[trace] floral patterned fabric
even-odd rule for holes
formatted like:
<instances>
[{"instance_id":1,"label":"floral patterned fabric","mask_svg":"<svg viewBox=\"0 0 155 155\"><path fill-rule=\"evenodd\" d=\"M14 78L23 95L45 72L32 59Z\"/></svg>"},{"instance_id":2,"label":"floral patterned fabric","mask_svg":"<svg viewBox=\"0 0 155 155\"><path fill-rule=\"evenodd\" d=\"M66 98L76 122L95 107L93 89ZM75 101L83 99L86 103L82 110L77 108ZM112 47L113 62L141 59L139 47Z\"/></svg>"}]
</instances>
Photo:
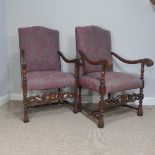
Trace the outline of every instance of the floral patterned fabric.
<instances>
[{"instance_id":1,"label":"floral patterned fabric","mask_svg":"<svg viewBox=\"0 0 155 155\"><path fill-rule=\"evenodd\" d=\"M35 71L60 70L60 58L58 54L59 46L59 32L55 30L50 29L38 26L32 26L34 27L20 28L18 29L19 35L19 43L20 49L24 50L24 55L27 66L27 71Z\"/></svg>"},{"instance_id":2,"label":"floral patterned fabric","mask_svg":"<svg viewBox=\"0 0 155 155\"><path fill-rule=\"evenodd\" d=\"M34 72L28 72L26 78L27 76L27 84L28 90L38 90L47 89L54 88L52 89L59 88L70 87L74 87L75 85L75 81L74 76L68 73L64 73L59 71L36 71Z\"/></svg>"},{"instance_id":3,"label":"floral patterned fabric","mask_svg":"<svg viewBox=\"0 0 155 155\"><path fill-rule=\"evenodd\" d=\"M77 55L79 58L79 54L78 51L81 50L90 60L97 61L105 59L108 59L109 62L112 62L111 49L111 41L110 32L96 26L87 26L83 27L76 27L75 31L76 35L76 43ZM86 62L82 72L87 73L101 71L101 66L99 65L92 65Z\"/></svg>"},{"instance_id":4,"label":"floral patterned fabric","mask_svg":"<svg viewBox=\"0 0 155 155\"><path fill-rule=\"evenodd\" d=\"M139 77L136 76L131 74L116 72L106 71L105 75L105 79L106 93L108 93L120 91L134 89L143 87L142 86L142 82ZM101 76L101 72L92 72L94 73L89 73L85 75L80 78L80 83L82 87L89 89L96 92L99 92L100 80Z\"/></svg>"}]
</instances>

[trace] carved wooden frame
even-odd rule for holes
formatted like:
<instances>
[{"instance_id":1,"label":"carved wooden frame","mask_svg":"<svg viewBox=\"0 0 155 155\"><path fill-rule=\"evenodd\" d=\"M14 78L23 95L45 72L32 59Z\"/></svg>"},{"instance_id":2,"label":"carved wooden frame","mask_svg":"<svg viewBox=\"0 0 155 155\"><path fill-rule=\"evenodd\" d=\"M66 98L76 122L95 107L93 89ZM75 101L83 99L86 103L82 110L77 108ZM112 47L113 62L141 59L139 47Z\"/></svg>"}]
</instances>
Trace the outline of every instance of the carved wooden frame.
<instances>
[{"instance_id":1,"label":"carved wooden frame","mask_svg":"<svg viewBox=\"0 0 155 155\"><path fill-rule=\"evenodd\" d=\"M20 54L21 72L21 78L23 94L24 113L24 117L23 121L26 123L27 122L29 122L28 109L34 107L46 105L57 104L62 104L69 103L65 100L68 98L72 98L74 99L73 112L76 113L78 112L78 108L80 97L79 99L78 87L77 85L79 80L78 65L79 62L78 59L74 59L70 60L65 57L59 50L58 53L59 55L65 62L70 63L74 63L75 65L74 73L75 83L75 87L73 92L60 92L60 88L58 88L58 92L55 92L45 93L41 95L29 96L28 98L27 91L28 93L27 86L27 81L26 77L27 71L27 67L26 63L24 59L24 50L20 49Z\"/></svg>"},{"instance_id":2,"label":"carved wooden frame","mask_svg":"<svg viewBox=\"0 0 155 155\"><path fill-rule=\"evenodd\" d=\"M153 4L155 5L155 0L150 0L152 3Z\"/></svg>"},{"instance_id":3,"label":"carved wooden frame","mask_svg":"<svg viewBox=\"0 0 155 155\"><path fill-rule=\"evenodd\" d=\"M105 71L108 70L106 69L111 70L113 66L107 59L104 59L100 61L94 61L87 58L85 54L81 51L78 51L80 55L80 59L79 62L82 62L78 65L80 66L84 66L84 61L87 61L89 64L94 65L101 65L101 74L100 81L99 92L100 96L99 107L97 110L89 112L89 114L93 116L97 119L98 119L98 126L99 128L103 128L104 126L104 120L103 116L104 110L106 110L117 107L122 106L126 106L137 110L137 114L138 116L142 116L143 114L143 109L142 104L144 96L143 92L144 84L144 68L145 66L149 67L153 65L153 61L152 60L147 58L136 60L128 60L121 57L115 53L111 51L111 55L115 57L121 61L128 64L141 64L140 77L140 78L142 82L142 88L140 88L140 90L139 94L128 94L118 95L117 97L113 98L112 99L110 92L108 95L108 99L104 99L104 95L106 94L105 79ZM137 100L139 100L139 104L138 107L127 105L128 102L133 102ZM78 86L80 89L80 82ZM81 95L82 94L78 95L81 96ZM81 105L81 104L82 103L78 104ZM81 94L81 89L80 92ZM80 101L81 103L81 100ZM81 107L80 108L81 110Z\"/></svg>"}]
</instances>

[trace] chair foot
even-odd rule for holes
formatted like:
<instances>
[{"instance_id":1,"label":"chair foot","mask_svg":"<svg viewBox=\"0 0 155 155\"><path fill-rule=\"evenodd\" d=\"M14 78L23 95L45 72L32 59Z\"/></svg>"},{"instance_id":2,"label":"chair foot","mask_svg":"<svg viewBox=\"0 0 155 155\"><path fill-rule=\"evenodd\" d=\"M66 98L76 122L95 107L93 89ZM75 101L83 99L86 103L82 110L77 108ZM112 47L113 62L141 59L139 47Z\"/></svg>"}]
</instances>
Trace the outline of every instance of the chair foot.
<instances>
[{"instance_id":1,"label":"chair foot","mask_svg":"<svg viewBox=\"0 0 155 155\"><path fill-rule=\"evenodd\" d=\"M23 121L24 123L28 123L29 121L29 119L28 118L24 118Z\"/></svg>"},{"instance_id":2,"label":"chair foot","mask_svg":"<svg viewBox=\"0 0 155 155\"><path fill-rule=\"evenodd\" d=\"M104 113L103 115L104 111L104 97L101 95L99 103L99 115L98 119L99 123L98 121L98 126L99 128L103 128L104 126Z\"/></svg>"},{"instance_id":3,"label":"chair foot","mask_svg":"<svg viewBox=\"0 0 155 155\"><path fill-rule=\"evenodd\" d=\"M78 113L78 105L74 103L73 108L73 113Z\"/></svg>"},{"instance_id":4,"label":"chair foot","mask_svg":"<svg viewBox=\"0 0 155 155\"><path fill-rule=\"evenodd\" d=\"M98 128L103 128L104 126L104 122L102 121L103 122L99 121L98 124Z\"/></svg>"},{"instance_id":5,"label":"chair foot","mask_svg":"<svg viewBox=\"0 0 155 155\"><path fill-rule=\"evenodd\" d=\"M75 114L79 112L77 111L79 110L73 109L73 113L75 113Z\"/></svg>"},{"instance_id":6,"label":"chair foot","mask_svg":"<svg viewBox=\"0 0 155 155\"><path fill-rule=\"evenodd\" d=\"M143 116L143 113L137 112L137 116Z\"/></svg>"},{"instance_id":7,"label":"chair foot","mask_svg":"<svg viewBox=\"0 0 155 155\"><path fill-rule=\"evenodd\" d=\"M142 104L139 104L137 114L137 116L143 116L143 111Z\"/></svg>"},{"instance_id":8,"label":"chair foot","mask_svg":"<svg viewBox=\"0 0 155 155\"><path fill-rule=\"evenodd\" d=\"M78 111L78 112L82 112L81 107Z\"/></svg>"},{"instance_id":9,"label":"chair foot","mask_svg":"<svg viewBox=\"0 0 155 155\"><path fill-rule=\"evenodd\" d=\"M29 122L28 109L26 107L24 110L24 117L23 121L24 123L28 123Z\"/></svg>"},{"instance_id":10,"label":"chair foot","mask_svg":"<svg viewBox=\"0 0 155 155\"><path fill-rule=\"evenodd\" d=\"M143 111L142 110L138 110L137 112L137 116L143 116Z\"/></svg>"},{"instance_id":11,"label":"chair foot","mask_svg":"<svg viewBox=\"0 0 155 155\"><path fill-rule=\"evenodd\" d=\"M81 104L82 103L78 104L78 112L81 112L82 111Z\"/></svg>"}]
</instances>

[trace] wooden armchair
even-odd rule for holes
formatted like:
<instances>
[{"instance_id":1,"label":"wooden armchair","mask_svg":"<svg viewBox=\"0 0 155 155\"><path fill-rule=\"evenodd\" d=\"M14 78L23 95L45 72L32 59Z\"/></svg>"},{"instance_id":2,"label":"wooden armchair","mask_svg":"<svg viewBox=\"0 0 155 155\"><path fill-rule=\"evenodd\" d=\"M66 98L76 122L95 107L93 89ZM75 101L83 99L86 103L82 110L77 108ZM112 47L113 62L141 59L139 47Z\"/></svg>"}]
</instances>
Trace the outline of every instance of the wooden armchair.
<instances>
[{"instance_id":1,"label":"wooden armchair","mask_svg":"<svg viewBox=\"0 0 155 155\"><path fill-rule=\"evenodd\" d=\"M29 108L38 106L43 105L65 103L67 98L74 98L75 102L74 105L73 112L77 113L78 95L77 90L75 86L78 80L77 73L77 66L78 60L76 59L69 60L63 56L63 55L59 50L59 32L55 30L50 29L38 26L32 26L34 27L20 28L18 29L19 35L20 58L21 66L21 72L22 84L21 82L23 92L24 114L24 122L29 122L28 110ZM75 63L75 73L74 77L72 74L62 72L61 69L60 56L66 63ZM53 92L49 91L48 93L43 93L40 95L28 95L28 91L37 90L47 90L56 89L59 91ZM74 88L74 92L60 92L60 88L70 87Z\"/></svg>"},{"instance_id":2,"label":"wooden armchair","mask_svg":"<svg viewBox=\"0 0 155 155\"><path fill-rule=\"evenodd\" d=\"M89 113L93 116L98 119L98 127L103 129L104 125L104 121L103 116L104 110L121 106L127 106L133 108L137 110L137 115L142 117L143 113L142 103L144 96L143 92L144 86L144 68L145 66L149 67L153 65L153 61L147 58L143 59L135 60L127 60L119 56L115 53L111 51L111 41L110 32L99 27L95 26L87 26L83 27L76 27L76 41L77 55L81 63L78 68L83 75L79 78L78 89L84 88L100 93L100 100L98 104L98 109ZM140 73L140 77L130 74L119 72L114 72L113 69L112 56L116 57L121 61L128 64L140 64L141 68ZM134 94L121 94L114 98L112 97L111 93L133 89L137 89L138 87L140 90L138 94L132 93ZM139 100L139 107L134 107L126 104L129 102L133 102L137 100ZM109 97L105 98L105 96L107 93ZM81 108L81 102L80 100L79 108ZM80 97L81 99L81 92Z\"/></svg>"}]
</instances>

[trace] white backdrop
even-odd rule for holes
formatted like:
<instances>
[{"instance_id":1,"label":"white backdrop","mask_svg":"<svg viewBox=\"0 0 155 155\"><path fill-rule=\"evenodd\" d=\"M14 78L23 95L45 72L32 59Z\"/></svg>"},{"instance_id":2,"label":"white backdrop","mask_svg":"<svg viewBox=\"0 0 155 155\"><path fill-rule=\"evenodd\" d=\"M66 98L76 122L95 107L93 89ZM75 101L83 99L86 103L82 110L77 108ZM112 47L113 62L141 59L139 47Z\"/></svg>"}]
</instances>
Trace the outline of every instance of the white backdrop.
<instances>
[{"instance_id":1,"label":"white backdrop","mask_svg":"<svg viewBox=\"0 0 155 155\"><path fill-rule=\"evenodd\" d=\"M11 93L17 94L21 93L20 84L20 70L19 59L18 36L18 27L37 26L43 26L59 30L60 34L60 47L64 54L70 58L73 58L75 55L75 27L85 25L96 25L102 27L111 31L112 39L112 50L117 52L121 55L131 59L147 57L151 58L155 61L155 7L151 4L149 0L81 0L17 0L9 1L11 0L6 0L7 12L6 11L7 23L7 36L8 42L9 64L10 83L10 87ZM145 96L147 98L155 98L155 95L154 91L155 87L155 67L148 68L145 75L146 79ZM139 71L137 67L133 65L132 68L126 65L124 65L121 69L129 72L134 71L132 72ZM64 63L63 68L64 71L68 71L73 70L69 66Z\"/></svg>"}]
</instances>

